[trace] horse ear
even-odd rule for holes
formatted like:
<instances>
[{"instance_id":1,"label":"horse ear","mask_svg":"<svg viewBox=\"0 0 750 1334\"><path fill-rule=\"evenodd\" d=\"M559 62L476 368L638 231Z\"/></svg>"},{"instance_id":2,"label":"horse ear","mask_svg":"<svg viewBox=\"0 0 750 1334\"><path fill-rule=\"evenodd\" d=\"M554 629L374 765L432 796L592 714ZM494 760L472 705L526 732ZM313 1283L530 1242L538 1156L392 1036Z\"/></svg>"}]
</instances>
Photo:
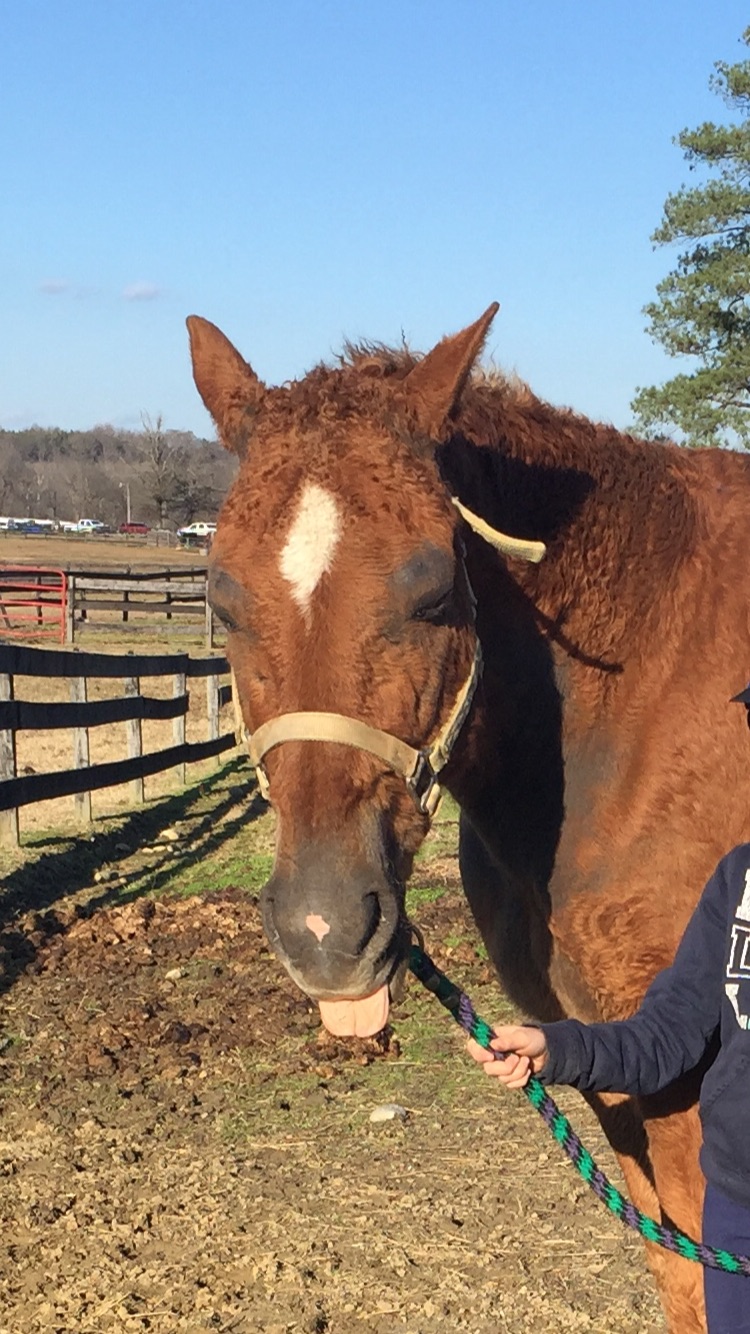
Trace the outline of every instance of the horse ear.
<instances>
[{"instance_id":1,"label":"horse ear","mask_svg":"<svg viewBox=\"0 0 750 1334\"><path fill-rule=\"evenodd\" d=\"M205 405L212 417L225 446L242 457L246 452L253 418L259 407L264 391L262 383L232 344L214 324L198 316L191 316L187 318L194 379L198 390Z\"/></svg>"},{"instance_id":2,"label":"horse ear","mask_svg":"<svg viewBox=\"0 0 750 1334\"><path fill-rule=\"evenodd\" d=\"M499 305L495 301L477 321L458 334L443 339L409 372L403 383L408 405L414 413L420 428L433 439L439 439L446 421L454 409L484 342Z\"/></svg>"}]
</instances>

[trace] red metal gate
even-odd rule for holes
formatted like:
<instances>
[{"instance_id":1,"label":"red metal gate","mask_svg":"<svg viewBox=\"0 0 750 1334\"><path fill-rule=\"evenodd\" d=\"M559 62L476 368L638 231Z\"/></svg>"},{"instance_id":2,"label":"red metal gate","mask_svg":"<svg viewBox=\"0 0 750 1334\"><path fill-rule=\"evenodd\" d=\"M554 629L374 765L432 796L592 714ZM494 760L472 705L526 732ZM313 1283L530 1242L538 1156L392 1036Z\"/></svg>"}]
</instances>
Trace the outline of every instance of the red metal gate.
<instances>
[{"instance_id":1,"label":"red metal gate","mask_svg":"<svg viewBox=\"0 0 750 1334\"><path fill-rule=\"evenodd\" d=\"M68 597L68 575L61 569L32 566L0 565L0 641L11 636L27 639L52 638L61 644L65 642Z\"/></svg>"}]
</instances>

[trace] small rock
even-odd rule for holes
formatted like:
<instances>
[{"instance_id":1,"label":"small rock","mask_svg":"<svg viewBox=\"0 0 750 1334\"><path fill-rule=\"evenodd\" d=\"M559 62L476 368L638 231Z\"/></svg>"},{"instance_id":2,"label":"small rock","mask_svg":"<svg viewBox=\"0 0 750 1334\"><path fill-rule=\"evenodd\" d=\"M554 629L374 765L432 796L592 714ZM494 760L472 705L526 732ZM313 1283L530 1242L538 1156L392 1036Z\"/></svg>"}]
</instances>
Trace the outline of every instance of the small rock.
<instances>
[{"instance_id":1,"label":"small rock","mask_svg":"<svg viewBox=\"0 0 750 1334\"><path fill-rule=\"evenodd\" d=\"M165 980L172 981L177 981L183 978L187 975L187 970L182 967L176 967L167 971L164 976Z\"/></svg>"},{"instance_id":2,"label":"small rock","mask_svg":"<svg viewBox=\"0 0 750 1334\"><path fill-rule=\"evenodd\" d=\"M370 1115L369 1119L371 1123L379 1123L394 1120L406 1121L409 1112L403 1106L392 1103L380 1105L374 1108Z\"/></svg>"}]
</instances>

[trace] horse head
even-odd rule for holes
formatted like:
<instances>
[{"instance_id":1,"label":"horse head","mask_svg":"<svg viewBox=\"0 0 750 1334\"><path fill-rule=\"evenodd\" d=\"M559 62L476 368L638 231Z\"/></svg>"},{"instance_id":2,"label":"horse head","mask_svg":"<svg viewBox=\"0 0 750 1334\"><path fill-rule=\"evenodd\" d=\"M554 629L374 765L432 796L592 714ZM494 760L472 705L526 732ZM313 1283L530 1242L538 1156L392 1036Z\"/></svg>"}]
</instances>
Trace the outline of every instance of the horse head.
<instances>
[{"instance_id":1,"label":"horse head","mask_svg":"<svg viewBox=\"0 0 750 1334\"><path fill-rule=\"evenodd\" d=\"M472 593L463 561L462 519L440 474L436 457L497 308L494 304L474 325L440 343L423 359L362 349L335 368L318 367L300 381L269 389L215 325L195 316L188 319L195 382L223 442L240 460L238 475L223 506L210 558L209 593L215 613L228 629L228 649L253 755L278 820L275 865L261 897L265 928L272 948L301 988L320 1002L323 1021L335 1032L364 1035L378 1031L387 1020L390 994L405 968L411 929L405 914L404 891L414 856L429 827L438 770L458 765L467 722L480 667Z\"/></svg>"}]
</instances>

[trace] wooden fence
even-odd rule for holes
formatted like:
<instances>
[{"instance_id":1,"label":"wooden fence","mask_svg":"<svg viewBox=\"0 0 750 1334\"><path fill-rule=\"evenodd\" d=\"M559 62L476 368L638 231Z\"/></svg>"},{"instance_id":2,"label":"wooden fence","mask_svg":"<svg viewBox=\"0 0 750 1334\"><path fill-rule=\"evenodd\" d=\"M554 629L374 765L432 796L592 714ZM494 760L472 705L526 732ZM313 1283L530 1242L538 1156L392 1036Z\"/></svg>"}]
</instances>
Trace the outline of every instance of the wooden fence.
<instances>
[{"instance_id":1,"label":"wooden fence","mask_svg":"<svg viewBox=\"0 0 750 1334\"><path fill-rule=\"evenodd\" d=\"M214 618L207 598L207 570L187 568L150 572L68 572L67 643L73 643L78 631L85 628L87 632L110 632L120 629L130 634L147 632L153 635L156 625L160 634L175 635L183 634L204 635L206 647L213 648L215 640ZM99 620L100 613L108 614Z\"/></svg>"},{"instance_id":2,"label":"wooden fence","mask_svg":"<svg viewBox=\"0 0 750 1334\"><path fill-rule=\"evenodd\" d=\"M171 568L150 571L49 568L0 565L0 639L11 637L33 639L56 634L61 642L74 643L80 633L124 633L130 636L144 633L172 636L181 634L203 639L209 650L215 646L217 637L215 619L207 599L207 570L205 566Z\"/></svg>"},{"instance_id":3,"label":"wooden fence","mask_svg":"<svg viewBox=\"0 0 750 1334\"><path fill-rule=\"evenodd\" d=\"M219 755L237 744L237 714L232 731L220 733L220 708L232 700L231 682L220 684L220 677L230 672L225 657L193 658L186 654L154 655L114 655L0 644L0 843L18 844L20 807L52 798L75 795L76 816L81 824L91 821L91 791L129 782L133 802L144 801L144 777L172 768L178 769L178 781L185 783L187 764ZM16 734L19 730L70 728L74 735L74 767L60 771L17 775ZM89 757L89 728L122 722L126 724L127 759L91 765ZM70 702L32 702L15 698L14 678L20 676L70 679ZM186 741L186 718L189 706L188 679L205 678L208 740L197 742ZM173 719L173 745L144 755L142 747L142 720ZM111 699L88 701L87 684L91 678L120 678L123 688L122 696ZM172 676L172 698L153 698L141 694L141 678Z\"/></svg>"}]
</instances>

